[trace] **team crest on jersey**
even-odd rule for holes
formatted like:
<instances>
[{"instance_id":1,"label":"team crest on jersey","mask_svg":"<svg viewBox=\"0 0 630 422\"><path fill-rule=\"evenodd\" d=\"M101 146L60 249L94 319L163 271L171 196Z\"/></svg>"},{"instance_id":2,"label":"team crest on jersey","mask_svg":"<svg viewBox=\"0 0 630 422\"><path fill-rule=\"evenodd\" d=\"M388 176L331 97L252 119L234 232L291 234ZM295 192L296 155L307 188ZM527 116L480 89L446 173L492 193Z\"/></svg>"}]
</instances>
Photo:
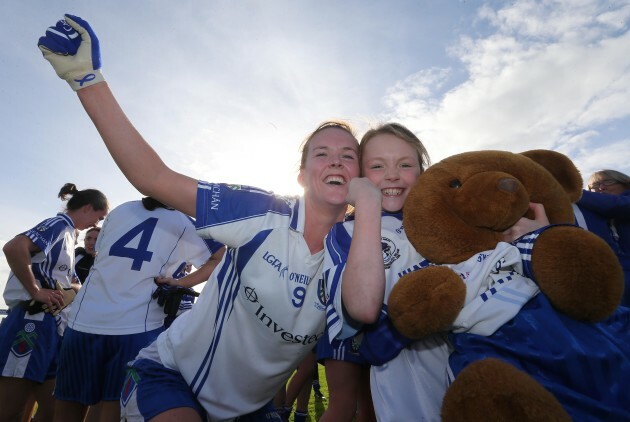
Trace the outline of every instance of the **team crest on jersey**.
<instances>
[{"instance_id":1,"label":"team crest on jersey","mask_svg":"<svg viewBox=\"0 0 630 422\"><path fill-rule=\"evenodd\" d=\"M242 189L242 185L230 184L228 184L227 187L232 190L240 190Z\"/></svg>"},{"instance_id":2,"label":"team crest on jersey","mask_svg":"<svg viewBox=\"0 0 630 422\"><path fill-rule=\"evenodd\" d=\"M36 230L40 232L43 232L47 230L47 227L45 225L42 225L38 226Z\"/></svg>"},{"instance_id":3,"label":"team crest on jersey","mask_svg":"<svg viewBox=\"0 0 630 422\"><path fill-rule=\"evenodd\" d=\"M122 406L126 406L133 394L136 390L140 377L137 373L135 369L129 367L125 380L121 394L121 402Z\"/></svg>"},{"instance_id":4,"label":"team crest on jersey","mask_svg":"<svg viewBox=\"0 0 630 422\"><path fill-rule=\"evenodd\" d=\"M326 289L326 283L325 283L323 278L318 279L318 286L317 295L319 302L319 303L315 302L315 308L321 311L325 309L327 300Z\"/></svg>"},{"instance_id":5,"label":"team crest on jersey","mask_svg":"<svg viewBox=\"0 0 630 422\"><path fill-rule=\"evenodd\" d=\"M19 358L29 355L32 351L36 343L38 335L35 331L35 323L30 322L25 325L23 330L18 331L14 340L12 344L11 350L12 354Z\"/></svg>"},{"instance_id":6,"label":"team crest on jersey","mask_svg":"<svg viewBox=\"0 0 630 422\"><path fill-rule=\"evenodd\" d=\"M385 269L389 269L393 263L400 257L400 250L396 246L394 242L390 239L382 236L381 240L383 256L384 266Z\"/></svg>"}]
</instances>

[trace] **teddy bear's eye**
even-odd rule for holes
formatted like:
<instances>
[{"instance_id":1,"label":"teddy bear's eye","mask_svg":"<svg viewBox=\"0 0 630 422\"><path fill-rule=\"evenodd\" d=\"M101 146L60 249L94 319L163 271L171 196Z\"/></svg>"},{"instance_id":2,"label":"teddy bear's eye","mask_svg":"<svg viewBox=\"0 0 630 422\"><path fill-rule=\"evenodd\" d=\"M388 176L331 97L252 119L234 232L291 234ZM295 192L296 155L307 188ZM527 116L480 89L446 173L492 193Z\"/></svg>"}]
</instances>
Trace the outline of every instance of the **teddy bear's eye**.
<instances>
[{"instance_id":1,"label":"teddy bear's eye","mask_svg":"<svg viewBox=\"0 0 630 422\"><path fill-rule=\"evenodd\" d=\"M460 180L456 179L454 179L449 183L449 187L451 188L455 188L456 189L461 187L461 183Z\"/></svg>"}]
</instances>

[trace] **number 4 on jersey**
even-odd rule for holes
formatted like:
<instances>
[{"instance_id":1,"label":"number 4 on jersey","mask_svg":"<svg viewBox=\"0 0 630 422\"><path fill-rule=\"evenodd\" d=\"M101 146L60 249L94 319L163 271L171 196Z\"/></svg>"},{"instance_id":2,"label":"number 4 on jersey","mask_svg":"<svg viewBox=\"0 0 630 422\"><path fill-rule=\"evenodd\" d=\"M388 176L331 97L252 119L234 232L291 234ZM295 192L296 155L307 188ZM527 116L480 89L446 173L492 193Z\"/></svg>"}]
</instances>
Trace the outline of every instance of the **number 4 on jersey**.
<instances>
[{"instance_id":1,"label":"number 4 on jersey","mask_svg":"<svg viewBox=\"0 0 630 422\"><path fill-rule=\"evenodd\" d=\"M109 251L109 255L133 259L131 270L140 271L144 262L150 262L153 254L148 248L152 235L158 222L158 218L152 217L137 225L122 236L111 247ZM136 248L127 246L139 235L141 235L140 239Z\"/></svg>"}]
</instances>

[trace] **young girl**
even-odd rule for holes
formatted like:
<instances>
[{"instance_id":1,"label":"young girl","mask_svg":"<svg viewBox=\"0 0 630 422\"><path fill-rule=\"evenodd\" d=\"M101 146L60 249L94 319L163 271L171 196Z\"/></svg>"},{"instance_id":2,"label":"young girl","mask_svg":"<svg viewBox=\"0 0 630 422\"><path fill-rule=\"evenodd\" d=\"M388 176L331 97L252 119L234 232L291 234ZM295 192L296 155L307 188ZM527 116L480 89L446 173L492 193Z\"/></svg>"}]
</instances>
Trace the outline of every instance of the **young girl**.
<instances>
[{"instance_id":1,"label":"young girl","mask_svg":"<svg viewBox=\"0 0 630 422\"><path fill-rule=\"evenodd\" d=\"M402 222L402 209L407 195L429 161L427 153L419 139L405 127L391 122L370 131L363 137L360 148L361 166L364 177L350 182L348 201L355 205L355 219L335 226L327 238L324 272L329 294L327 317L329 338L350 339L338 342L338 350L359 350L361 357L366 357L366 344L377 328L387 327L387 300L391 290L401 275L428 263L413 248L406 237ZM393 355L381 341L375 343L387 353L375 356L382 360L370 369L370 385L375 413L379 421L414 420L439 420L441 401L447 386L447 363L450 350L445 335L436 335L415 342L405 348L410 342L396 336L396 331L385 331L387 340L393 339ZM540 207L533 206L537 220L523 219L503 234L508 242L546 223L544 213ZM344 362L328 361L326 365L329 381L331 405L334 399L336 379L352 372L351 365ZM352 383L356 392L359 382L355 374ZM518 254L515 246L505 246ZM328 371L332 362L336 371ZM345 405L354 406L356 402Z\"/></svg>"},{"instance_id":2,"label":"young girl","mask_svg":"<svg viewBox=\"0 0 630 422\"><path fill-rule=\"evenodd\" d=\"M328 258L339 252L338 260L347 259L343 275L342 296L347 294L356 297L358 301L350 300L346 304L357 304L356 308L348 308L348 313L368 322L375 320L381 307L385 283L385 270L400 259L401 251L406 240L402 231L401 210L408 193L418 177L430 162L427 151L419 139L408 129L400 124L388 123L368 131L363 137L360 144L361 172L364 178L351 181L348 201L355 204L355 218L334 228L328 240ZM374 412L370 398L368 362L359 353L360 335L346 339L329 341L325 338L318 343L318 357L324 360L330 396L329 406L322 417L321 421L351 421L355 415L358 421L374 420ZM359 288L351 291L347 289L348 279L355 276L360 271ZM417 259L418 255L412 248L402 249L404 261ZM394 234L381 237L381 226ZM352 236L352 243L348 250L348 243ZM377 291L368 295L363 293Z\"/></svg>"}]
</instances>

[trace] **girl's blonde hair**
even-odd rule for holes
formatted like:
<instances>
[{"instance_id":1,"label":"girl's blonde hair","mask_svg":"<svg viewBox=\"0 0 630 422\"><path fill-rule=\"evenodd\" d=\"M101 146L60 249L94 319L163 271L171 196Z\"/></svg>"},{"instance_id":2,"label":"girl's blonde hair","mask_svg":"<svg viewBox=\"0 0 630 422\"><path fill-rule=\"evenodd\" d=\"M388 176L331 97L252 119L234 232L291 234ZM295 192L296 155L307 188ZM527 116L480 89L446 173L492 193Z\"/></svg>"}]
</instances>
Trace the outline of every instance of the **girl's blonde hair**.
<instances>
[{"instance_id":1,"label":"girl's blonde hair","mask_svg":"<svg viewBox=\"0 0 630 422\"><path fill-rule=\"evenodd\" d=\"M359 145L359 154L361 167L362 167L363 153L369 141L377 135L382 134L390 134L404 141L410 145L416 150L420 166L421 174L430 164L430 157L425 147L419 138L410 130L401 124L395 123L386 123L367 131L362 138Z\"/></svg>"}]
</instances>

